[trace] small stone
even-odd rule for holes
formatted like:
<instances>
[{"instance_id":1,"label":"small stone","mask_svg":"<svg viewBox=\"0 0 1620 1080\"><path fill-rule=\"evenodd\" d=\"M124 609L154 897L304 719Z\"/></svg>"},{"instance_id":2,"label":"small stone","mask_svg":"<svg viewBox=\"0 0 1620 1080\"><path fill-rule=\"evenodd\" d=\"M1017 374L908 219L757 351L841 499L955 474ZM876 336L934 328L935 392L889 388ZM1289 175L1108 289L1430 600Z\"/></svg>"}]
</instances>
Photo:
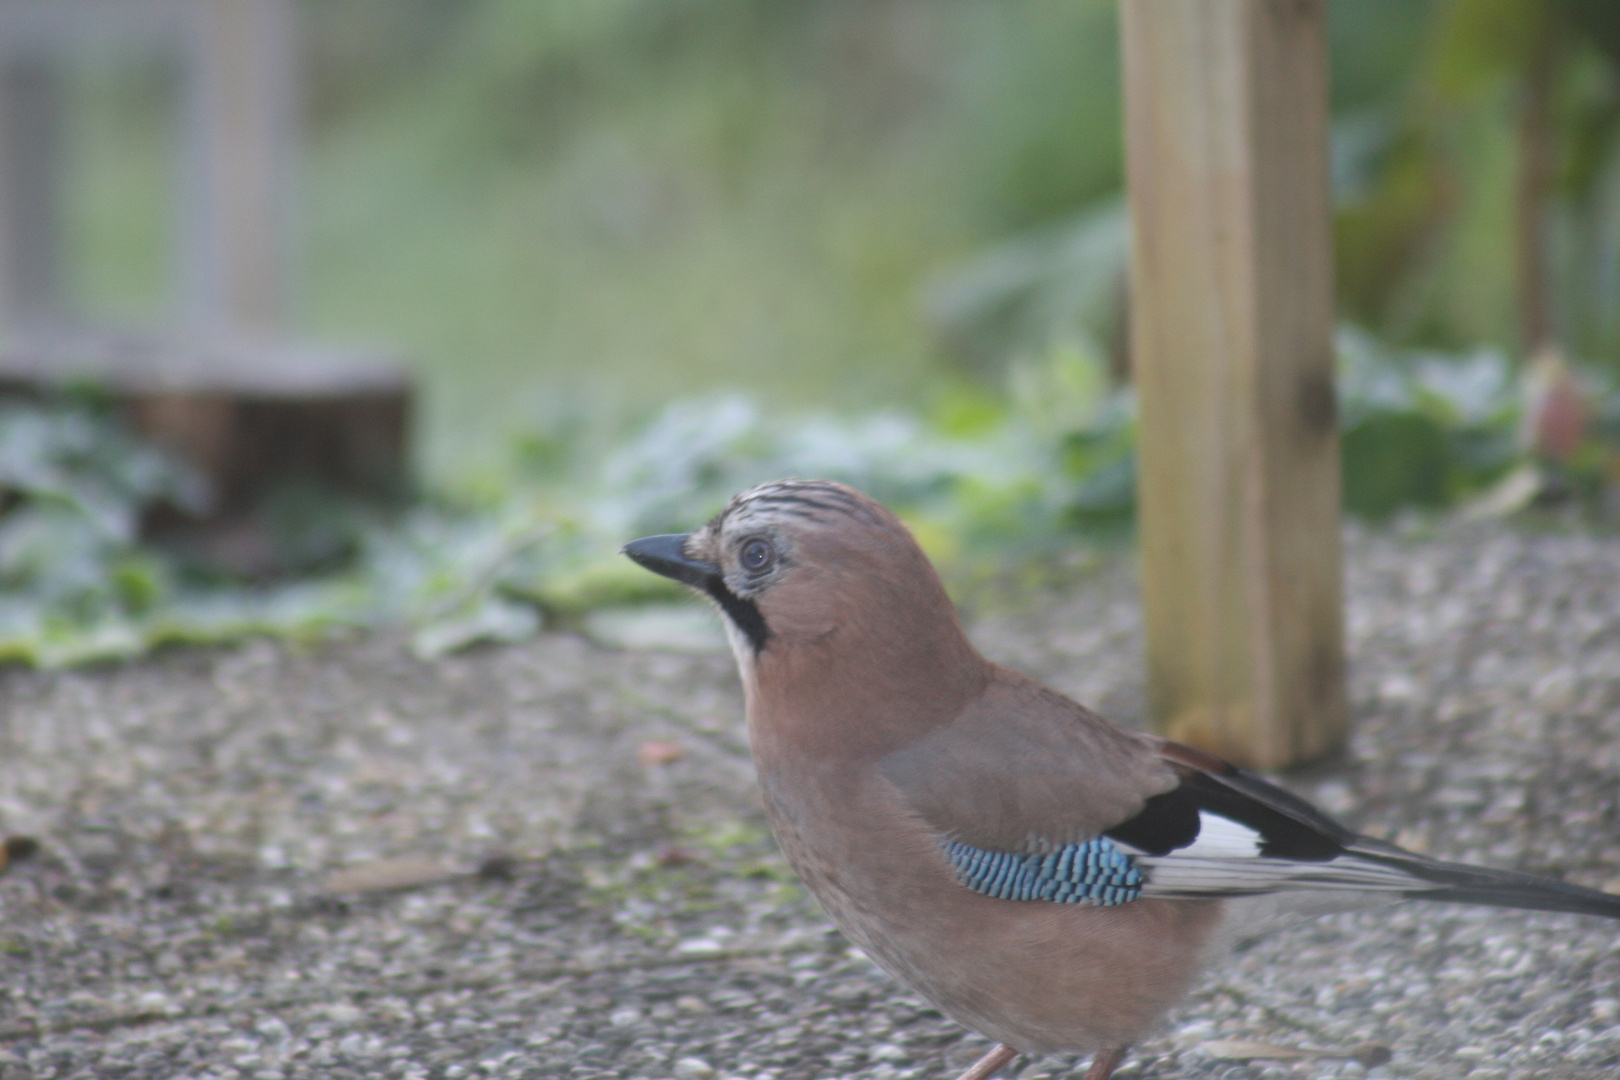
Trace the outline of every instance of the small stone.
<instances>
[{"instance_id":1,"label":"small stone","mask_svg":"<svg viewBox=\"0 0 1620 1080\"><path fill-rule=\"evenodd\" d=\"M268 1039L278 1040L288 1037L289 1029L285 1022L274 1016L261 1019L254 1026L254 1030L260 1035Z\"/></svg>"},{"instance_id":2,"label":"small stone","mask_svg":"<svg viewBox=\"0 0 1620 1080\"><path fill-rule=\"evenodd\" d=\"M715 1069L707 1062L702 1059L694 1057L681 1058L676 1062L673 1069L674 1075L678 1080L712 1080L717 1074Z\"/></svg>"},{"instance_id":3,"label":"small stone","mask_svg":"<svg viewBox=\"0 0 1620 1080\"><path fill-rule=\"evenodd\" d=\"M337 1002L327 1006L325 1012L328 1019L334 1024L341 1026L351 1025L359 1021L364 1015L363 1011L357 1007L346 1002Z\"/></svg>"},{"instance_id":4,"label":"small stone","mask_svg":"<svg viewBox=\"0 0 1620 1080\"><path fill-rule=\"evenodd\" d=\"M174 1015L180 1011L179 1007L164 993L160 991L147 991L135 999L135 1006L138 1011L144 1013L164 1015Z\"/></svg>"}]
</instances>

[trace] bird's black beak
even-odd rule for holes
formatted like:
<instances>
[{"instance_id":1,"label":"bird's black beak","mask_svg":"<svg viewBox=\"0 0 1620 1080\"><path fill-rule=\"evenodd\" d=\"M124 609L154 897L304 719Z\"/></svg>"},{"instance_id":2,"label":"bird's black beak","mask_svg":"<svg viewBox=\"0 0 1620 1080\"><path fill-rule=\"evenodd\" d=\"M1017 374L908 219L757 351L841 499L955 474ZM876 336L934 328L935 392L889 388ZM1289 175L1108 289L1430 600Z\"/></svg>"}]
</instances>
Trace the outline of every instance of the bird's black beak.
<instances>
[{"instance_id":1,"label":"bird's black beak","mask_svg":"<svg viewBox=\"0 0 1620 1080\"><path fill-rule=\"evenodd\" d=\"M756 655L763 651L771 633L753 600L737 596L728 589L718 566L690 558L685 553L685 545L691 534L665 534L633 540L624 546L622 552L644 568L696 588L713 599L732 622L748 639Z\"/></svg>"},{"instance_id":2,"label":"bird's black beak","mask_svg":"<svg viewBox=\"0 0 1620 1080\"><path fill-rule=\"evenodd\" d=\"M711 583L720 577L718 566L688 558L684 552L684 545L691 534L664 534L633 540L623 547L622 552L645 569L706 591Z\"/></svg>"}]
</instances>

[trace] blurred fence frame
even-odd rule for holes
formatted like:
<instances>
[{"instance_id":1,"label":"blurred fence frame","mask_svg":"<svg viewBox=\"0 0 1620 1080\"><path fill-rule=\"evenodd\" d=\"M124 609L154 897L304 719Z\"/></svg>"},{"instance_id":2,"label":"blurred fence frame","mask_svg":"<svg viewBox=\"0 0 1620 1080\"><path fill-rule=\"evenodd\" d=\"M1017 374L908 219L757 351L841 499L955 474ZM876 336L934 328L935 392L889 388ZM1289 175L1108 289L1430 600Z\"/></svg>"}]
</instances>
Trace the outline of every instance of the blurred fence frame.
<instances>
[{"instance_id":1,"label":"blurred fence frame","mask_svg":"<svg viewBox=\"0 0 1620 1080\"><path fill-rule=\"evenodd\" d=\"M133 52L167 52L179 65L183 122L181 205L175 214L181 230L179 291L185 319L205 326L267 328L275 323L284 302L297 143L297 56L291 0L0 0L0 315L9 329L21 329L63 319L59 193L61 94L57 73L68 52L91 45Z\"/></svg>"},{"instance_id":2,"label":"blurred fence frame","mask_svg":"<svg viewBox=\"0 0 1620 1080\"><path fill-rule=\"evenodd\" d=\"M31 395L74 380L98 383L113 395L137 430L190 462L213 482L215 521L250 511L262 495L282 482L312 480L358 494L392 496L406 489L410 388L400 358L382 350L332 350L290 344L278 337L288 296L294 184L298 163L299 65L293 0L0 0L0 316L7 339L0 351L0 391ZM178 66L183 157L174 216L179 233L178 318L155 332L87 325L64 294L61 212L64 60L85 49L165 57Z\"/></svg>"}]
</instances>

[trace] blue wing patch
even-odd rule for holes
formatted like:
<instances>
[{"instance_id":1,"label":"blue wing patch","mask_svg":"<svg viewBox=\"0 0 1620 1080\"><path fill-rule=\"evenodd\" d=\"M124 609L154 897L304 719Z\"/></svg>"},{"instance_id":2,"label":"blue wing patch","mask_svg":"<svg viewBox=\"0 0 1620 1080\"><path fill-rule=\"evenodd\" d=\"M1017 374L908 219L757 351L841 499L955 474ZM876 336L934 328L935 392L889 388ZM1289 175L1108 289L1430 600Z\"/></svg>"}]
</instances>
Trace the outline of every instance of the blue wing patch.
<instances>
[{"instance_id":1,"label":"blue wing patch","mask_svg":"<svg viewBox=\"0 0 1620 1080\"><path fill-rule=\"evenodd\" d=\"M977 892L1000 899L1037 900L1110 906L1135 900L1141 895L1144 878L1132 859L1107 838L1101 836L1083 843L1066 845L1047 855L1026 855L986 850L958 841L946 841L942 847L962 884Z\"/></svg>"}]
</instances>

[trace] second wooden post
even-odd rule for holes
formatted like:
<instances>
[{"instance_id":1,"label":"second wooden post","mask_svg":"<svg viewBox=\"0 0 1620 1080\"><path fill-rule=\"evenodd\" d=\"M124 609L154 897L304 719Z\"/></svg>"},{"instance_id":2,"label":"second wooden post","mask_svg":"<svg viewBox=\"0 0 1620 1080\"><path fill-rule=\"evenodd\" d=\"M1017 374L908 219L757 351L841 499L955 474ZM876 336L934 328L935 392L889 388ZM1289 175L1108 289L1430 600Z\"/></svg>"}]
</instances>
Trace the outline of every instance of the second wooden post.
<instances>
[{"instance_id":1,"label":"second wooden post","mask_svg":"<svg viewBox=\"0 0 1620 1080\"><path fill-rule=\"evenodd\" d=\"M1140 402L1140 526L1151 704L1159 730L1253 768L1276 768L1325 753L1341 742L1345 728L1339 465L1332 345L1333 307L1327 144L1326 53L1323 0L1122 0L1128 171L1133 233L1131 348Z\"/></svg>"}]
</instances>

